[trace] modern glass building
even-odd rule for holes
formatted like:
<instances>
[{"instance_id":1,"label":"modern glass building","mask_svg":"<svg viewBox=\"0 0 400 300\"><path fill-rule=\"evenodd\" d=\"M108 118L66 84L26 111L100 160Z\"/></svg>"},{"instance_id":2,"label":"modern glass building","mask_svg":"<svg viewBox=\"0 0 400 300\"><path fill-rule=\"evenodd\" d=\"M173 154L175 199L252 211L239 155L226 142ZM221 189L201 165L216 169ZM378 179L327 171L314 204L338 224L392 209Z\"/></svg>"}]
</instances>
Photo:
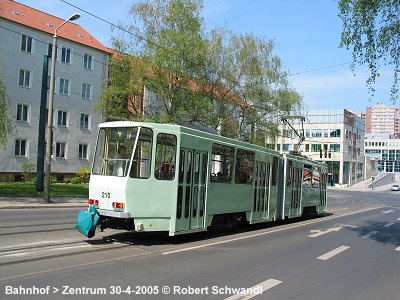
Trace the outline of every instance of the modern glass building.
<instances>
[{"instance_id":1,"label":"modern glass building","mask_svg":"<svg viewBox=\"0 0 400 300\"><path fill-rule=\"evenodd\" d=\"M389 173L400 173L400 139L390 139L388 134L367 134L365 141L365 152L366 156L373 157L378 160L378 171Z\"/></svg>"},{"instance_id":2,"label":"modern glass building","mask_svg":"<svg viewBox=\"0 0 400 300\"><path fill-rule=\"evenodd\" d=\"M345 109L329 109L325 110L310 110L304 111L302 115L305 117L304 127L304 134L300 121L296 120L292 122L293 126L300 134L304 135L305 139L300 146L301 153L315 160L327 162L329 170L329 182L331 185L346 186L350 186L363 180L364 168L364 132L365 124L364 119L350 111ZM299 137L295 133L288 125L280 125L280 133L275 149L285 152L294 150L299 141Z\"/></svg>"}]
</instances>

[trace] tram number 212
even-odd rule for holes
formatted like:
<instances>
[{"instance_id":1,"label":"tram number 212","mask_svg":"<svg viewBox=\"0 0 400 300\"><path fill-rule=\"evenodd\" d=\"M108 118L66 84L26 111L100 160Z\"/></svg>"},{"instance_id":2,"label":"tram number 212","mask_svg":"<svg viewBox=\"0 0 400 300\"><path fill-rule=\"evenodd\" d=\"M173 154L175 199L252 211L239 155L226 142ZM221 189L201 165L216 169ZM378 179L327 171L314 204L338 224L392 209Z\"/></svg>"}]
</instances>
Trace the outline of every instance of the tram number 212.
<instances>
[{"instance_id":1,"label":"tram number 212","mask_svg":"<svg viewBox=\"0 0 400 300\"><path fill-rule=\"evenodd\" d=\"M102 192L102 198L110 198L111 197L110 192Z\"/></svg>"}]
</instances>

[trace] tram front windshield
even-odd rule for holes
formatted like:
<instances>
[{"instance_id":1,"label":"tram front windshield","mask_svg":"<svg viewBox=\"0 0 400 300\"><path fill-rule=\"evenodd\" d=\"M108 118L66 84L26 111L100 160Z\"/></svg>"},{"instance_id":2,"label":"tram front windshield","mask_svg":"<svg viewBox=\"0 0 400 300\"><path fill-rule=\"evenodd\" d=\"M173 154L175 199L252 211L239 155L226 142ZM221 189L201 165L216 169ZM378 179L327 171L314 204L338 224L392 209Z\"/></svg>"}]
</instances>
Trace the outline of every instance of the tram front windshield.
<instances>
[{"instance_id":1,"label":"tram front windshield","mask_svg":"<svg viewBox=\"0 0 400 300\"><path fill-rule=\"evenodd\" d=\"M127 176L138 178L148 178L150 173L151 143L152 145L152 131L147 128L130 127L128 128L101 128L99 132L95 156L93 165L92 174L96 175L113 176L118 176L122 177ZM136 150L134 148L136 141ZM131 171L128 170L131 165Z\"/></svg>"}]
</instances>

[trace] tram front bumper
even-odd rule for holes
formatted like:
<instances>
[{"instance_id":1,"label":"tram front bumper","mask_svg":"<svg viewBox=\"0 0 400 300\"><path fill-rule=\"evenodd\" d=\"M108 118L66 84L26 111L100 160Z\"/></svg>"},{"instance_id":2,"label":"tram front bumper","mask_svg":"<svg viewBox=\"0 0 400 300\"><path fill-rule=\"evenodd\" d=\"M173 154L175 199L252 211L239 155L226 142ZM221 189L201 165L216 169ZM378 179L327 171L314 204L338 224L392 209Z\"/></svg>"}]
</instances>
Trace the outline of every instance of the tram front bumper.
<instances>
[{"instance_id":1,"label":"tram front bumper","mask_svg":"<svg viewBox=\"0 0 400 300\"><path fill-rule=\"evenodd\" d=\"M130 213L128 212L111 211L102 209L97 209L98 214L101 216L111 217L116 218L126 219L130 219L132 218Z\"/></svg>"},{"instance_id":2,"label":"tram front bumper","mask_svg":"<svg viewBox=\"0 0 400 300\"><path fill-rule=\"evenodd\" d=\"M107 228L116 229L121 229L129 231L131 231L135 230L135 226L134 221L130 213L129 212L117 211L112 211L100 209L97 209L98 213L100 216L100 220L99 224L101 231L102 231Z\"/></svg>"}]
</instances>

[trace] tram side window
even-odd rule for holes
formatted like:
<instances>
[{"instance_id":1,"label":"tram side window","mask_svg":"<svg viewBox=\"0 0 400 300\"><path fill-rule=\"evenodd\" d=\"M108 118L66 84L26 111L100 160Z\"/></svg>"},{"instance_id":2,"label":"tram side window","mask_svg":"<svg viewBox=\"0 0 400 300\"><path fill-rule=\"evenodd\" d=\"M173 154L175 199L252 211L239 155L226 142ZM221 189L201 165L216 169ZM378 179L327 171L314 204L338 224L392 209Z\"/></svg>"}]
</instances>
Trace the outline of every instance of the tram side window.
<instances>
[{"instance_id":1,"label":"tram side window","mask_svg":"<svg viewBox=\"0 0 400 300\"><path fill-rule=\"evenodd\" d=\"M320 172L319 168L315 167L313 171L313 175L312 186L314 188L319 188L320 186Z\"/></svg>"},{"instance_id":2,"label":"tram side window","mask_svg":"<svg viewBox=\"0 0 400 300\"><path fill-rule=\"evenodd\" d=\"M304 165L303 182L303 186L306 187L312 187L313 176L312 171L312 166L310 165Z\"/></svg>"},{"instance_id":3,"label":"tram side window","mask_svg":"<svg viewBox=\"0 0 400 300\"><path fill-rule=\"evenodd\" d=\"M254 152L247 151L245 150L239 149L238 148L236 157L235 178L235 183L244 184L251 184L253 180L254 162L255 156Z\"/></svg>"},{"instance_id":4,"label":"tram side window","mask_svg":"<svg viewBox=\"0 0 400 300\"><path fill-rule=\"evenodd\" d=\"M218 144L212 144L211 166L210 171L211 172L210 177L211 182L217 182L230 183L232 179L233 160L234 152L234 148Z\"/></svg>"},{"instance_id":5,"label":"tram side window","mask_svg":"<svg viewBox=\"0 0 400 300\"><path fill-rule=\"evenodd\" d=\"M286 173L287 179L287 187L291 187L292 186L292 182L294 178L291 177L293 177L292 170L293 166L293 162L292 161L288 161L287 169Z\"/></svg>"},{"instance_id":6,"label":"tram side window","mask_svg":"<svg viewBox=\"0 0 400 300\"><path fill-rule=\"evenodd\" d=\"M173 180L175 177L175 169L176 149L177 139L175 135L161 133L157 135L157 139L155 159L155 178L159 180Z\"/></svg>"},{"instance_id":7,"label":"tram side window","mask_svg":"<svg viewBox=\"0 0 400 300\"><path fill-rule=\"evenodd\" d=\"M276 186L278 181L278 157L273 157L272 168L272 175L271 184L272 186Z\"/></svg>"},{"instance_id":8,"label":"tram side window","mask_svg":"<svg viewBox=\"0 0 400 300\"><path fill-rule=\"evenodd\" d=\"M151 129L145 128L141 128L137 143L130 173L130 178L142 178L146 179L150 177L151 156L152 146L152 139L153 133Z\"/></svg>"}]
</instances>

